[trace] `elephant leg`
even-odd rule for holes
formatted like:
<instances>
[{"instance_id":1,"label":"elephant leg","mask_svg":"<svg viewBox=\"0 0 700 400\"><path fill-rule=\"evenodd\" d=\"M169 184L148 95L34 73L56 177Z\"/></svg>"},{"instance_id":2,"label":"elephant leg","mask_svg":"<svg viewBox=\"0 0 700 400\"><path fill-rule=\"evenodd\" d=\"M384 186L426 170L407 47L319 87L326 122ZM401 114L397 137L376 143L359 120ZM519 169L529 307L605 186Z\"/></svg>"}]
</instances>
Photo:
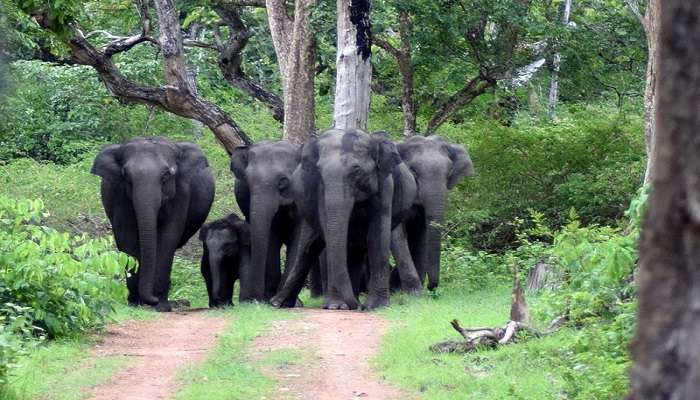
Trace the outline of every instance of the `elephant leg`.
<instances>
[{"instance_id":1,"label":"elephant leg","mask_svg":"<svg viewBox=\"0 0 700 400\"><path fill-rule=\"evenodd\" d=\"M421 222L407 223L405 224L406 232L406 236L410 253L418 276L421 287L426 278L427 270L427 258L428 254L427 249L428 244L426 239L428 238L425 224Z\"/></svg>"},{"instance_id":2,"label":"elephant leg","mask_svg":"<svg viewBox=\"0 0 700 400\"><path fill-rule=\"evenodd\" d=\"M396 268L392 273L392 279L395 271L399 278L401 288L406 292L412 295L419 295L422 290L422 285L410 252L406 235L406 229L404 225L400 224L392 231L391 242L391 250L395 259L397 264Z\"/></svg>"},{"instance_id":3,"label":"elephant leg","mask_svg":"<svg viewBox=\"0 0 700 400\"><path fill-rule=\"evenodd\" d=\"M163 312L167 312L172 311L172 307L168 299L168 295L170 287L170 279L175 250L180 238L174 234L169 234L170 230L166 227L160 230L163 233L159 235L158 240L154 294L158 299L158 303L155 307L156 311Z\"/></svg>"},{"instance_id":4,"label":"elephant leg","mask_svg":"<svg viewBox=\"0 0 700 400\"><path fill-rule=\"evenodd\" d=\"M209 303L208 303L210 308L215 307L215 302L214 295L212 291L212 281L210 264L209 259L209 253L206 244L204 244L203 254L201 259L200 266L200 271L204 280L208 295Z\"/></svg>"},{"instance_id":5,"label":"elephant leg","mask_svg":"<svg viewBox=\"0 0 700 400\"><path fill-rule=\"evenodd\" d=\"M265 299L268 300L274 296L281 280L281 274L280 270L281 266L280 261L280 252L282 244L278 235L273 232L270 236L270 242L268 248L265 276Z\"/></svg>"},{"instance_id":6,"label":"elephant leg","mask_svg":"<svg viewBox=\"0 0 700 400\"><path fill-rule=\"evenodd\" d=\"M389 267L388 258L390 250L391 232L391 197L390 195L393 191L393 185L390 185L382 190L383 194L377 201L373 209L375 213L369 224L369 231L367 236L369 284L368 291L368 296L364 306L369 310L384 306L389 305Z\"/></svg>"},{"instance_id":7,"label":"elephant leg","mask_svg":"<svg viewBox=\"0 0 700 400\"><path fill-rule=\"evenodd\" d=\"M365 269L366 258L363 251L356 249L352 249L348 255L348 268L353 291L356 297L361 293L367 289L366 285L363 285L363 281L365 277L364 271Z\"/></svg>"},{"instance_id":8,"label":"elephant leg","mask_svg":"<svg viewBox=\"0 0 700 400\"><path fill-rule=\"evenodd\" d=\"M328 273L327 268L328 268L325 248L320 254L318 258L319 271L321 282L323 294L326 294L328 291Z\"/></svg>"},{"instance_id":9,"label":"elephant leg","mask_svg":"<svg viewBox=\"0 0 700 400\"><path fill-rule=\"evenodd\" d=\"M310 271L310 293L312 298L316 298L321 297L324 293L324 284L321 275L321 271L320 258L315 260L310 260L312 264Z\"/></svg>"},{"instance_id":10,"label":"elephant leg","mask_svg":"<svg viewBox=\"0 0 700 400\"><path fill-rule=\"evenodd\" d=\"M238 267L236 257L227 256L222 260L221 271L221 285L219 295L220 305L227 306L232 305L233 289L236 277L236 270Z\"/></svg>"},{"instance_id":11,"label":"elephant leg","mask_svg":"<svg viewBox=\"0 0 700 400\"><path fill-rule=\"evenodd\" d=\"M311 257L318 256L319 250L314 251L315 247L313 243L317 241L317 236L312 227L305 222L301 222L299 226L290 246L288 248L286 266L279 289L275 295L271 298L270 303L276 307L294 307L298 295L302 289L309 270Z\"/></svg>"},{"instance_id":12,"label":"elephant leg","mask_svg":"<svg viewBox=\"0 0 700 400\"><path fill-rule=\"evenodd\" d=\"M138 291L138 283L139 277L137 268L132 270L127 270L126 284L128 291L128 298L127 298L129 305L136 306L141 305L140 297Z\"/></svg>"}]
</instances>

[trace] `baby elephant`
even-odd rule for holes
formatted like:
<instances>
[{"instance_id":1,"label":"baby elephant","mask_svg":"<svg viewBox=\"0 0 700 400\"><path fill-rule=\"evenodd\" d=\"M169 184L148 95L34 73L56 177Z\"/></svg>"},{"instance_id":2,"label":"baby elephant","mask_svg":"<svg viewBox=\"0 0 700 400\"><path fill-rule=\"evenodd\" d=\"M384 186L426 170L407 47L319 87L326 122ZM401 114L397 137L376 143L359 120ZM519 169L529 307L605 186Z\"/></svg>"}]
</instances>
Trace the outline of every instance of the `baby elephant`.
<instances>
[{"instance_id":1,"label":"baby elephant","mask_svg":"<svg viewBox=\"0 0 700 400\"><path fill-rule=\"evenodd\" d=\"M201 262L201 272L205 281L209 298L209 307L216 307L232 305L233 287L240 274L250 270L250 232L248 224L235 214L231 214L226 217L212 222L202 226L199 237L203 244L203 254Z\"/></svg>"}]
</instances>

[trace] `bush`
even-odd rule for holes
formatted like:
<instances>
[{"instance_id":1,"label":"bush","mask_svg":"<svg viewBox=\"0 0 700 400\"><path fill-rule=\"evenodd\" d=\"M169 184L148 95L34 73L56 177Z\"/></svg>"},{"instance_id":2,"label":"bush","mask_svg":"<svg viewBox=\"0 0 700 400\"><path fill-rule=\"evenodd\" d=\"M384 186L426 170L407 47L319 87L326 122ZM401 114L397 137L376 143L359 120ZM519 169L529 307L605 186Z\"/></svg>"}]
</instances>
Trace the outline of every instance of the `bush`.
<instances>
[{"instance_id":1,"label":"bush","mask_svg":"<svg viewBox=\"0 0 700 400\"><path fill-rule=\"evenodd\" d=\"M456 126L446 126L443 133L449 139L466 145L474 162L477 175L464 181L451 193L446 224L452 238L466 238L478 249L501 251L518 245L515 223L517 219L528 221L529 209L542 213L550 228L557 229L566 223L569 209L575 208L583 224L615 225L623 215L642 180L644 165L643 129L639 117L621 116L615 111L602 106L572 111L562 115L559 121L554 123L522 116L509 128L490 120L476 120Z\"/></svg>"},{"instance_id":2,"label":"bush","mask_svg":"<svg viewBox=\"0 0 700 400\"><path fill-rule=\"evenodd\" d=\"M127 255L112 250L113 245L106 239L92 240L84 236L71 236L40 225L43 208L41 200L19 201L2 196L0 200L0 305L0 318L6 319L13 316L11 311L26 318L36 331L43 332L49 337L67 336L101 326L107 314L113 310L113 304L125 298L125 289L120 280L127 265L135 266Z\"/></svg>"}]
</instances>

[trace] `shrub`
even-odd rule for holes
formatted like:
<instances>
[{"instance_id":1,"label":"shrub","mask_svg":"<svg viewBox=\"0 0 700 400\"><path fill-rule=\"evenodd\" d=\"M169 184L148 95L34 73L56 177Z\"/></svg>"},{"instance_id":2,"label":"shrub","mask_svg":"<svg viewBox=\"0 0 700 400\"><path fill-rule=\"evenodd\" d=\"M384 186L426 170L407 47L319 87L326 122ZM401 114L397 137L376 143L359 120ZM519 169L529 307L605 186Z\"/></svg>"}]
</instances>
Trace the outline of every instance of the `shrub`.
<instances>
[{"instance_id":1,"label":"shrub","mask_svg":"<svg viewBox=\"0 0 700 400\"><path fill-rule=\"evenodd\" d=\"M443 136L467 146L475 166L476 176L467 179L451 192L446 224L449 228L449 235L454 238L466 238L478 249L501 251L518 246L515 223L517 219L528 221L529 209L542 213L550 228L557 229L566 223L569 209L575 208L583 224L615 225L623 215L642 180L644 165L644 147L641 120L633 116L622 116L604 106L590 107L565 114L555 123L523 116L519 117L512 126L507 127L486 119L469 121L457 126L445 126Z\"/></svg>"},{"instance_id":2,"label":"shrub","mask_svg":"<svg viewBox=\"0 0 700 400\"><path fill-rule=\"evenodd\" d=\"M15 200L0 195L0 305L0 319L6 327L11 319L24 318L29 323L33 334L41 333L51 337L67 336L102 326L108 313L112 311L114 303L125 298L125 289L121 280L126 266L134 264L127 255L112 250L113 245L105 239L92 240L84 236L71 236L40 225L44 204L39 200Z\"/></svg>"}]
</instances>

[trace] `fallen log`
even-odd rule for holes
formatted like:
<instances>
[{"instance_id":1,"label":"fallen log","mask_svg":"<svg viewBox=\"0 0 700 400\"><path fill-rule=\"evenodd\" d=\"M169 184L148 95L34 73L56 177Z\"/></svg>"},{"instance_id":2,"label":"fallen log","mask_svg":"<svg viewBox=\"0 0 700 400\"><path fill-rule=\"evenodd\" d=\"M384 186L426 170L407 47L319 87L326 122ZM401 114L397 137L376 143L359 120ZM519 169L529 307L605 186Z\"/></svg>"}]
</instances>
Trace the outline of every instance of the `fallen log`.
<instances>
[{"instance_id":1,"label":"fallen log","mask_svg":"<svg viewBox=\"0 0 700 400\"><path fill-rule=\"evenodd\" d=\"M441 353L465 353L480 349L493 349L499 346L517 342L519 332L524 332L531 336L538 337L551 333L561 328L568 320L567 316L557 317L549 326L546 333L538 332L530 323L530 318L523 288L520 282L516 265L513 265L513 287L511 299L511 306L510 319L503 327L485 327L465 328L460 325L456 318L449 323L465 339L462 341L448 341L440 342L430 346L430 351Z\"/></svg>"}]
</instances>

